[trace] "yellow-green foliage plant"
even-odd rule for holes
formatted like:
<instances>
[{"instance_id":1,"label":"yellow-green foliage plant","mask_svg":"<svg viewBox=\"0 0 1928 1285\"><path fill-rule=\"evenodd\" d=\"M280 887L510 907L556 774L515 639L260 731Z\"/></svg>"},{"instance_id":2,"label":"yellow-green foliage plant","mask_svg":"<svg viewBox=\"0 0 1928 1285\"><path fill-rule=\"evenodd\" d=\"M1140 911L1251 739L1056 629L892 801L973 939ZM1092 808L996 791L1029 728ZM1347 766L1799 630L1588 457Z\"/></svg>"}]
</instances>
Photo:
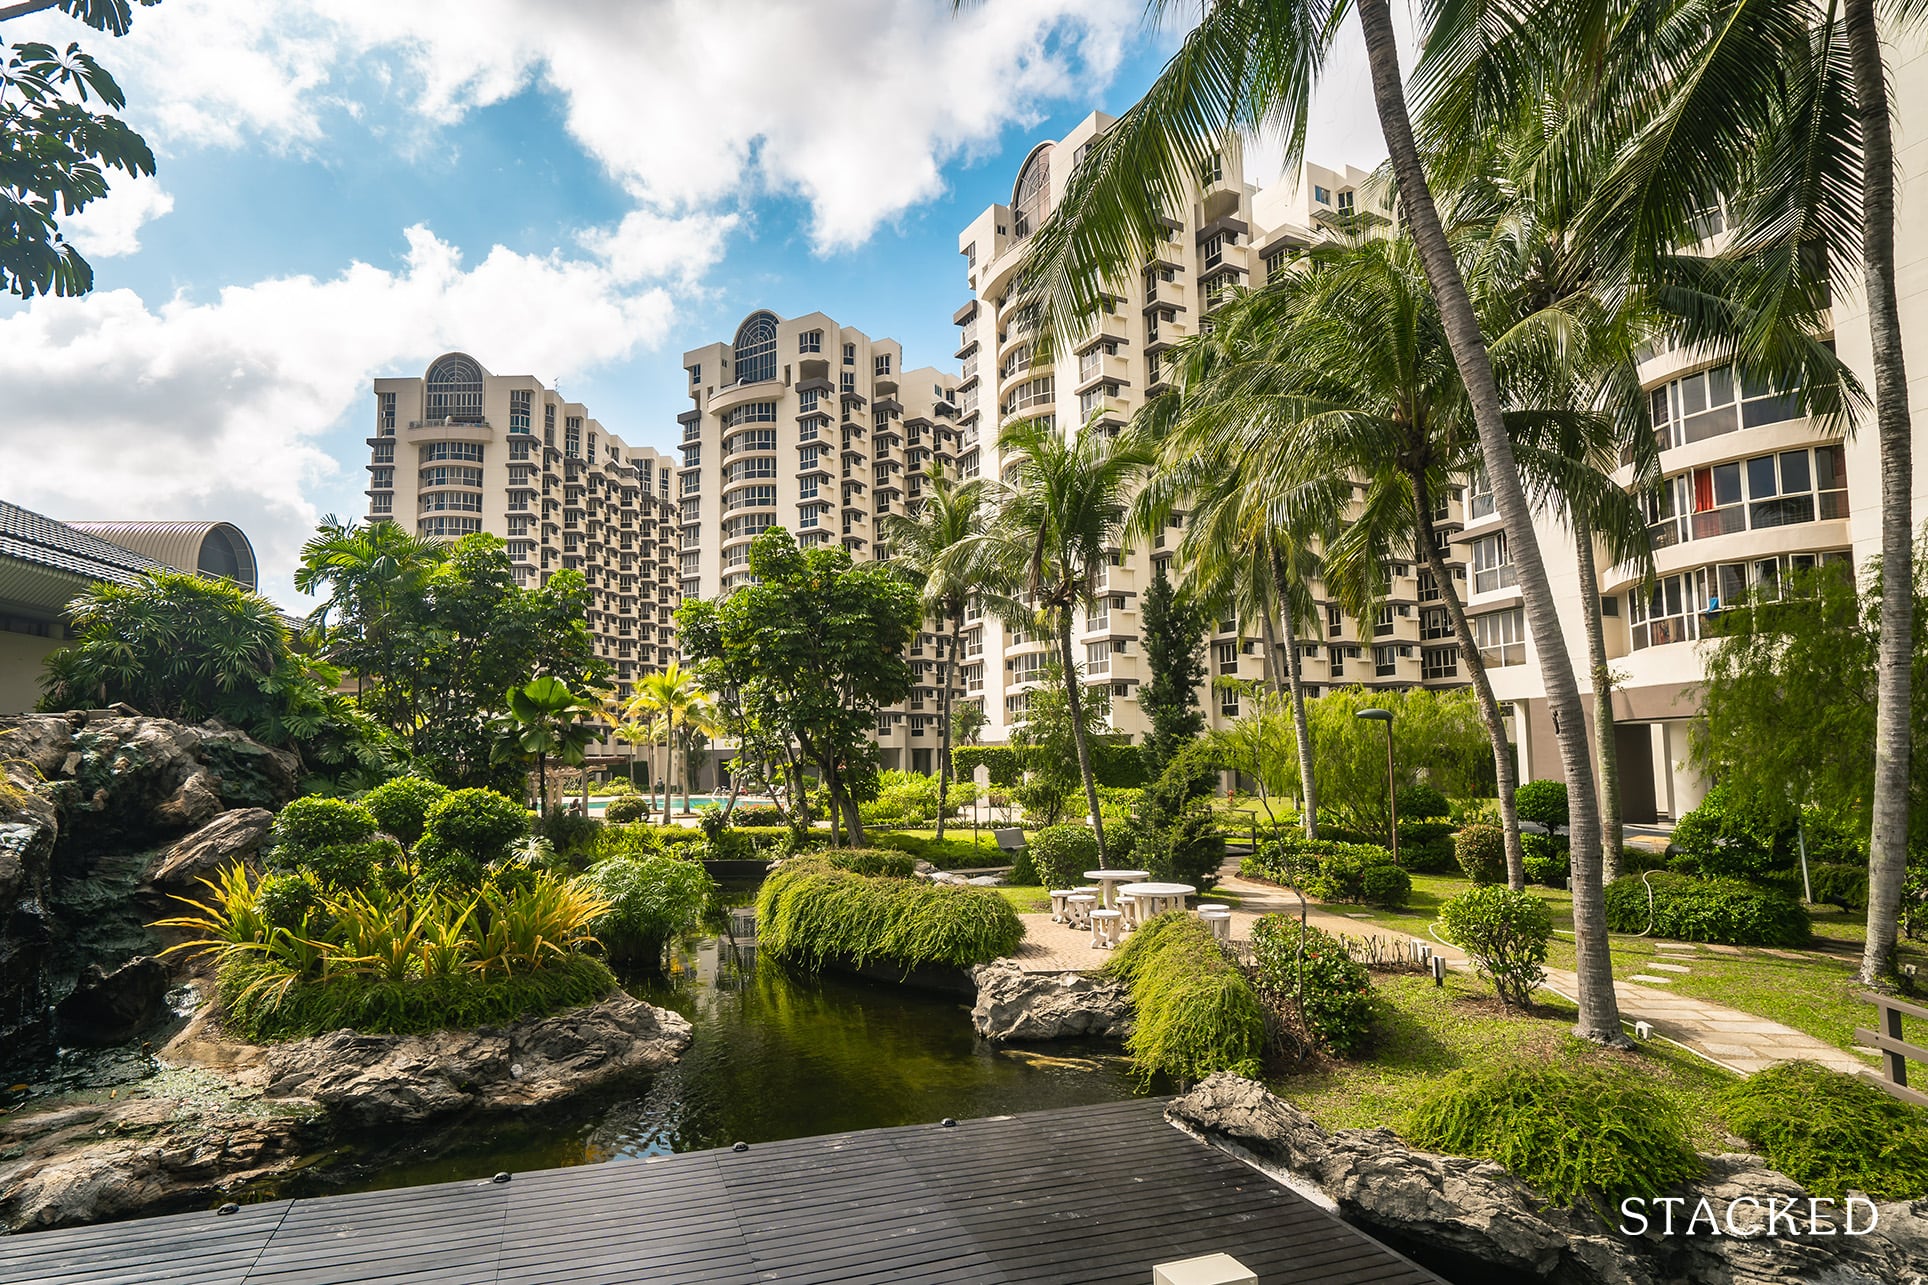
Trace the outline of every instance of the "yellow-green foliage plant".
<instances>
[{"instance_id":1,"label":"yellow-green foliage plant","mask_svg":"<svg viewBox=\"0 0 1928 1285\"><path fill-rule=\"evenodd\" d=\"M1135 1017L1126 1045L1135 1078L1145 1085L1161 1074L1183 1086L1225 1069L1255 1079L1260 1073L1266 1023L1260 1000L1240 968L1229 958L1205 922L1185 912L1173 912L1153 918L1130 935L1104 971L1128 984Z\"/></svg>"}]
</instances>

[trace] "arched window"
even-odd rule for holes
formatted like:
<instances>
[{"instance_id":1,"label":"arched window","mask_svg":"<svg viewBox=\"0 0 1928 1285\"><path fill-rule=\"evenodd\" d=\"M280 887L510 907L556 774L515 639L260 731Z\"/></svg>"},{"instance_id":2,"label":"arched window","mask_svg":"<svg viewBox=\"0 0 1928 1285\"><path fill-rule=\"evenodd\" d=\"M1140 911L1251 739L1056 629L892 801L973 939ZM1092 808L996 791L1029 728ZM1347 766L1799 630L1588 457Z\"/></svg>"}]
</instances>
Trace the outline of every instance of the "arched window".
<instances>
[{"instance_id":1,"label":"arched window","mask_svg":"<svg viewBox=\"0 0 1928 1285\"><path fill-rule=\"evenodd\" d=\"M776 379L777 333L777 318L769 312L757 312L746 319L737 332L733 346L734 369L737 383L746 384L770 381Z\"/></svg>"},{"instance_id":2,"label":"arched window","mask_svg":"<svg viewBox=\"0 0 1928 1285\"><path fill-rule=\"evenodd\" d=\"M1021 171L1014 193L1012 204L1014 212L1014 237L1021 240L1033 233L1049 213L1049 189L1051 144L1043 144L1033 151Z\"/></svg>"},{"instance_id":3,"label":"arched window","mask_svg":"<svg viewBox=\"0 0 1928 1285\"><path fill-rule=\"evenodd\" d=\"M478 423L483 421L483 386L481 369L473 359L463 354L450 354L436 361L427 375L425 418L429 423L450 419L463 423Z\"/></svg>"}]
</instances>

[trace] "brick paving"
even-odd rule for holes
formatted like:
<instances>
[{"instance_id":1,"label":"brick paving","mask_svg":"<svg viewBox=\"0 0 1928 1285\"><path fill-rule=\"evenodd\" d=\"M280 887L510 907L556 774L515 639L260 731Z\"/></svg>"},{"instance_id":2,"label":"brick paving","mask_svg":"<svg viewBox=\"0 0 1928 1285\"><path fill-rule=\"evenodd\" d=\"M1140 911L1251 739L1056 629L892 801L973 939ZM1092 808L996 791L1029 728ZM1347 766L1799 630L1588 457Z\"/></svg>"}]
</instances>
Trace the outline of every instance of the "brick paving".
<instances>
[{"instance_id":1,"label":"brick paving","mask_svg":"<svg viewBox=\"0 0 1928 1285\"><path fill-rule=\"evenodd\" d=\"M1657 986L1617 980L1615 989L1622 1018L1629 1023L1645 1021L1659 1034L1743 1075L1780 1061L1807 1060L1850 1074L1872 1073L1872 1066L1857 1056L1790 1027L1722 1005L1671 992ZM1084 971L1102 967L1111 954L1091 947L1091 933L1052 922L1049 913L1022 914L1027 939L1011 958L1026 972ZM1217 886L1241 897L1230 918L1233 939L1249 941L1252 921L1268 913L1299 913L1299 899L1290 891L1224 874ZM1333 933L1371 934L1373 926L1312 904L1307 908L1307 922ZM1577 975L1567 970L1549 969L1545 988L1572 1001L1577 993ZM1673 957L1690 969L1694 951L1737 955L1738 948L1685 943ZM1471 971L1463 952L1434 939L1428 944L1454 968Z\"/></svg>"}]
</instances>

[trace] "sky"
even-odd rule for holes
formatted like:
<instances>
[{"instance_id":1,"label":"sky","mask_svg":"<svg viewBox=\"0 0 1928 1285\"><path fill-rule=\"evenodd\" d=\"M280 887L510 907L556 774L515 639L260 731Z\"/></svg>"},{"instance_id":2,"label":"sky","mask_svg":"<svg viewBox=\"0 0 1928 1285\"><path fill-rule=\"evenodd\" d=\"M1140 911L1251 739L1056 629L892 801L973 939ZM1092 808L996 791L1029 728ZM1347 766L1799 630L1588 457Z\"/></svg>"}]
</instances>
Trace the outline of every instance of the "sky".
<instances>
[{"instance_id":1,"label":"sky","mask_svg":"<svg viewBox=\"0 0 1928 1285\"><path fill-rule=\"evenodd\" d=\"M323 515L362 516L375 376L419 374L437 354L460 348L497 374L531 374L560 389L631 445L669 446L687 401L681 353L729 337L748 311L817 312L904 345L907 365L955 366L952 314L968 297L956 236L985 206L1006 200L1024 155L1097 109L1120 113L1152 82L1184 31L1145 26L1143 0L914 0L163 0L118 41L52 13L6 22L0 41L77 42L112 70L129 98L124 115L156 150L156 176L128 180L64 226L97 271L90 297L0 302L0 498L63 520L231 520L255 543L265 593L293 611L312 605L291 588L299 546ZM1356 30L1348 29L1313 108L1308 156L1371 168L1384 156ZM1245 172L1261 185L1279 174L1277 143L1255 139Z\"/></svg>"}]
</instances>

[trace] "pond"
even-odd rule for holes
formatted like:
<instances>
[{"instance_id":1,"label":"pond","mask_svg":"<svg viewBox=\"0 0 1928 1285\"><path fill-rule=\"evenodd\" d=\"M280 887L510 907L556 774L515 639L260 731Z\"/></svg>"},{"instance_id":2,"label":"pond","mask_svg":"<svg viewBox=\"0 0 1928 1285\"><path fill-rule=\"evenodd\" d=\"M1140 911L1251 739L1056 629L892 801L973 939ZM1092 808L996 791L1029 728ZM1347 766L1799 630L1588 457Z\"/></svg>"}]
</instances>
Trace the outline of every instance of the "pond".
<instances>
[{"instance_id":1,"label":"pond","mask_svg":"<svg viewBox=\"0 0 1928 1285\"><path fill-rule=\"evenodd\" d=\"M630 993L686 1016L695 1036L683 1060L627 1097L575 1104L535 1116L469 1124L458 1138L439 1131L342 1158L295 1184L279 1183L278 1196L368 1190L702 1149L872 1128L1075 1106L1129 1097L1133 1092L1118 1045L1106 1042L1003 1049L976 1038L966 1005L951 997L838 976L796 977L764 958L742 963L726 939L710 936L686 940L672 949L665 973L625 978Z\"/></svg>"}]
</instances>

